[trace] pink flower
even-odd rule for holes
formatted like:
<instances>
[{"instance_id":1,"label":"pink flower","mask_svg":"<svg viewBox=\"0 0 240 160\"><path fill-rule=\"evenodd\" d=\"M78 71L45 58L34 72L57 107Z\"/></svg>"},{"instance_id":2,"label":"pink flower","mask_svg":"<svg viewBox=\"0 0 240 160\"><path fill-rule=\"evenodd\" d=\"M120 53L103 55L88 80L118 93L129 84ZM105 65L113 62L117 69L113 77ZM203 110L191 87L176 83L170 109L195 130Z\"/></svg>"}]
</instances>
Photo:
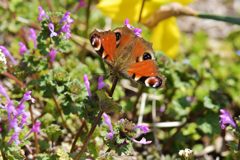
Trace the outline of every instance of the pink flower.
<instances>
[{"instance_id":1,"label":"pink flower","mask_svg":"<svg viewBox=\"0 0 240 160\"><path fill-rule=\"evenodd\" d=\"M39 6L38 9L39 14L38 17L38 21L42 21L44 19L42 18L47 18L48 20L48 16L41 6Z\"/></svg>"},{"instance_id":2,"label":"pink flower","mask_svg":"<svg viewBox=\"0 0 240 160\"><path fill-rule=\"evenodd\" d=\"M52 48L49 53L50 61L50 62L54 62L57 54L57 51L56 50Z\"/></svg>"},{"instance_id":3,"label":"pink flower","mask_svg":"<svg viewBox=\"0 0 240 160\"><path fill-rule=\"evenodd\" d=\"M136 28L129 23L129 19L125 19L124 24L126 26L130 29L133 30L134 34L139 37L141 36L142 30L143 29L137 28Z\"/></svg>"},{"instance_id":4,"label":"pink flower","mask_svg":"<svg viewBox=\"0 0 240 160\"><path fill-rule=\"evenodd\" d=\"M99 76L98 81L98 90L99 90L105 87L105 84L103 80L103 76Z\"/></svg>"},{"instance_id":5,"label":"pink flower","mask_svg":"<svg viewBox=\"0 0 240 160\"><path fill-rule=\"evenodd\" d=\"M153 142L151 141L147 141L146 138L143 137L140 141L135 140L137 139L132 139L133 142L140 144L149 144Z\"/></svg>"},{"instance_id":6,"label":"pink flower","mask_svg":"<svg viewBox=\"0 0 240 160\"><path fill-rule=\"evenodd\" d=\"M62 23L66 23L70 24L73 23L74 20L70 17L70 13L68 10L64 15L60 21L60 25Z\"/></svg>"},{"instance_id":7,"label":"pink flower","mask_svg":"<svg viewBox=\"0 0 240 160\"><path fill-rule=\"evenodd\" d=\"M112 126L110 117L105 113L103 113L103 116L105 124L107 125L110 131L107 135L108 140L109 139L112 139L114 135L113 127Z\"/></svg>"},{"instance_id":8,"label":"pink flower","mask_svg":"<svg viewBox=\"0 0 240 160\"><path fill-rule=\"evenodd\" d=\"M91 97L92 96L90 88L90 83L88 79L88 77L85 73L84 76L84 83L88 93L88 96Z\"/></svg>"},{"instance_id":9,"label":"pink flower","mask_svg":"<svg viewBox=\"0 0 240 160\"><path fill-rule=\"evenodd\" d=\"M143 133L146 133L150 131L149 127L147 125L143 124L139 125L141 124L137 125L133 128L138 129L136 128L140 129Z\"/></svg>"},{"instance_id":10,"label":"pink flower","mask_svg":"<svg viewBox=\"0 0 240 160\"><path fill-rule=\"evenodd\" d=\"M32 132L34 132L38 134L39 133L40 133L41 122L40 121L36 121L33 125L31 131Z\"/></svg>"},{"instance_id":11,"label":"pink flower","mask_svg":"<svg viewBox=\"0 0 240 160\"><path fill-rule=\"evenodd\" d=\"M83 0L79 0L79 7L85 7L86 5L85 1Z\"/></svg>"},{"instance_id":12,"label":"pink flower","mask_svg":"<svg viewBox=\"0 0 240 160\"><path fill-rule=\"evenodd\" d=\"M48 26L49 29L51 33L50 34L51 39L52 37L57 36L57 34L54 30L54 24L53 23L49 23Z\"/></svg>"},{"instance_id":13,"label":"pink flower","mask_svg":"<svg viewBox=\"0 0 240 160\"><path fill-rule=\"evenodd\" d=\"M220 116L220 121L221 129L223 129L223 130L229 125L230 125L234 128L238 127L237 126L235 122L229 112L225 109L220 109L220 114L219 118Z\"/></svg>"},{"instance_id":14,"label":"pink flower","mask_svg":"<svg viewBox=\"0 0 240 160\"><path fill-rule=\"evenodd\" d=\"M37 38L35 30L32 28L30 28L29 31L29 37L28 38L33 41L35 49L37 46Z\"/></svg>"},{"instance_id":15,"label":"pink flower","mask_svg":"<svg viewBox=\"0 0 240 160\"><path fill-rule=\"evenodd\" d=\"M20 55L24 55L25 52L26 54L27 49L26 45L24 43L20 42L19 43L19 51Z\"/></svg>"}]
</instances>

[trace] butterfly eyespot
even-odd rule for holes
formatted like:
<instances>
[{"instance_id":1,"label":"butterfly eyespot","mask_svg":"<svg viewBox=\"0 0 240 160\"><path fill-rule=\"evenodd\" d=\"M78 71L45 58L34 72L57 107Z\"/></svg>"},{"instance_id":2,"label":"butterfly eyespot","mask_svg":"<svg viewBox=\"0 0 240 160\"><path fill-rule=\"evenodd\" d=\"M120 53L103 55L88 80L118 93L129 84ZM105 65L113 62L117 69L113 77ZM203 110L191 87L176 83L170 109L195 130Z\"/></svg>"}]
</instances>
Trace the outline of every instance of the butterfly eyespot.
<instances>
[{"instance_id":1,"label":"butterfly eyespot","mask_svg":"<svg viewBox=\"0 0 240 160\"><path fill-rule=\"evenodd\" d=\"M145 60L152 59L152 55L149 53L145 52L143 55L143 60Z\"/></svg>"},{"instance_id":2,"label":"butterfly eyespot","mask_svg":"<svg viewBox=\"0 0 240 160\"><path fill-rule=\"evenodd\" d=\"M157 77L148 77L145 81L145 85L149 87L157 88L162 86L162 82L163 82L161 78Z\"/></svg>"},{"instance_id":3,"label":"butterfly eyespot","mask_svg":"<svg viewBox=\"0 0 240 160\"><path fill-rule=\"evenodd\" d=\"M96 51L99 51L101 48L101 42L100 38L97 34L93 34L90 39L91 44Z\"/></svg>"},{"instance_id":4,"label":"butterfly eyespot","mask_svg":"<svg viewBox=\"0 0 240 160\"><path fill-rule=\"evenodd\" d=\"M119 32L115 32L116 40L117 41L119 41L121 37L121 33Z\"/></svg>"}]
</instances>

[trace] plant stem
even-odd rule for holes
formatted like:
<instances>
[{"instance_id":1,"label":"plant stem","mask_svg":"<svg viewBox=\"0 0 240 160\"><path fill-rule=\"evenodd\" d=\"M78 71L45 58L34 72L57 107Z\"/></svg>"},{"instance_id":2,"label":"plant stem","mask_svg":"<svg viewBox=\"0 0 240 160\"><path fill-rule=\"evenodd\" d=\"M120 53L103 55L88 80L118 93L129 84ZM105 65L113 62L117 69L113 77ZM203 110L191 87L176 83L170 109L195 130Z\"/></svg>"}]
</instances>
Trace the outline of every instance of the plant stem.
<instances>
[{"instance_id":1,"label":"plant stem","mask_svg":"<svg viewBox=\"0 0 240 160\"><path fill-rule=\"evenodd\" d=\"M79 137L80 136L83 129L86 124L86 122L87 121L83 120L82 125L79 129L74 139L70 152L71 154L75 149L76 143Z\"/></svg>"},{"instance_id":2,"label":"plant stem","mask_svg":"<svg viewBox=\"0 0 240 160\"><path fill-rule=\"evenodd\" d=\"M138 22L139 24L141 21L141 19L144 6L146 0L142 0L142 3L139 15Z\"/></svg>"},{"instance_id":3,"label":"plant stem","mask_svg":"<svg viewBox=\"0 0 240 160\"><path fill-rule=\"evenodd\" d=\"M92 1L93 0L88 0L86 11L86 26L85 30L86 36L86 38L88 34L89 24L90 10L91 5Z\"/></svg>"},{"instance_id":4,"label":"plant stem","mask_svg":"<svg viewBox=\"0 0 240 160\"><path fill-rule=\"evenodd\" d=\"M136 117L137 113L137 105L141 96L143 92L144 87L141 85L138 91L136 99L133 105L133 107L132 111L133 109L132 113L132 117L134 120L135 122L137 119L137 115Z\"/></svg>"},{"instance_id":5,"label":"plant stem","mask_svg":"<svg viewBox=\"0 0 240 160\"><path fill-rule=\"evenodd\" d=\"M52 97L56 106L58 113L59 113L63 123L63 126L67 129L68 133L69 131L72 135L73 133L71 130L68 126L64 118L64 115L62 110L59 104L56 99L56 98L52 93Z\"/></svg>"},{"instance_id":6,"label":"plant stem","mask_svg":"<svg viewBox=\"0 0 240 160\"><path fill-rule=\"evenodd\" d=\"M36 149L34 153L34 155L39 153L39 147L37 134L38 133L34 132L34 144ZM30 105L29 108L30 115L32 123L33 126L35 122L34 121L33 113L32 109L32 105Z\"/></svg>"},{"instance_id":7,"label":"plant stem","mask_svg":"<svg viewBox=\"0 0 240 160\"><path fill-rule=\"evenodd\" d=\"M21 88L25 88L25 84L16 77L10 73L6 72L2 73L3 75L15 81Z\"/></svg>"},{"instance_id":8,"label":"plant stem","mask_svg":"<svg viewBox=\"0 0 240 160\"><path fill-rule=\"evenodd\" d=\"M97 116L94 121L94 123L91 128L84 142L83 141L83 145L80 151L76 156L74 159L75 160L79 160L82 154L83 154L87 147L89 141L96 128L97 124L100 122L102 115L104 112L101 110L100 110ZM116 87L118 81L118 77L114 77L112 86L110 91L109 95L111 98L113 94Z\"/></svg>"}]
</instances>

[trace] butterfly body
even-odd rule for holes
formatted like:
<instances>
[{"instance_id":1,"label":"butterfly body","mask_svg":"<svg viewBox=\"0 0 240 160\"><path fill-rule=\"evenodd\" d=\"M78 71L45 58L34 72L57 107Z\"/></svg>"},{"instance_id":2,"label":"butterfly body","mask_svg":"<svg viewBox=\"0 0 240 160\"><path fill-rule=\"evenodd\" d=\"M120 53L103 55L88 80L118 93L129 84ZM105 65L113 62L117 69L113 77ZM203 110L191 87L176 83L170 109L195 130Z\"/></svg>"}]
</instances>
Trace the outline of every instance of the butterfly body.
<instances>
[{"instance_id":1,"label":"butterfly body","mask_svg":"<svg viewBox=\"0 0 240 160\"><path fill-rule=\"evenodd\" d=\"M136 81L139 81L143 83L147 86L157 88L162 85L162 78L158 76L157 67L155 62L154 53L151 43L147 42L143 38L136 36L132 30L125 26L117 28L112 31L98 31L96 30L92 32L90 36L90 40L91 44L95 50L112 68L114 73L120 73Z\"/></svg>"}]
</instances>

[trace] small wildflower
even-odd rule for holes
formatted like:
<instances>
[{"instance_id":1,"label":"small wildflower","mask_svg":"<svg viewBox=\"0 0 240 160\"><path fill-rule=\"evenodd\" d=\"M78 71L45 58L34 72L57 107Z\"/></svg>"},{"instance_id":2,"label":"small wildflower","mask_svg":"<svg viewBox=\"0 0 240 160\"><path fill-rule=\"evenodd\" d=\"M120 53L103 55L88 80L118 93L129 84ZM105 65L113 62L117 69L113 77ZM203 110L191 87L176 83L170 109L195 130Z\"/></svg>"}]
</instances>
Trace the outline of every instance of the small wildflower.
<instances>
[{"instance_id":1,"label":"small wildflower","mask_svg":"<svg viewBox=\"0 0 240 160\"><path fill-rule=\"evenodd\" d=\"M49 29L51 33L50 34L51 39L52 37L57 36L57 34L54 30L54 24L53 23L49 23L48 26Z\"/></svg>"},{"instance_id":2,"label":"small wildflower","mask_svg":"<svg viewBox=\"0 0 240 160\"><path fill-rule=\"evenodd\" d=\"M5 46L0 45L0 49L1 51L5 56L6 57L10 59L15 66L17 63L17 62L14 58L10 53L7 48L3 47Z\"/></svg>"},{"instance_id":3,"label":"small wildflower","mask_svg":"<svg viewBox=\"0 0 240 160\"><path fill-rule=\"evenodd\" d=\"M133 30L133 31L136 36L140 37L142 32L142 29L138 28L136 28L130 24L129 19L125 19L124 24L126 26L130 29Z\"/></svg>"},{"instance_id":4,"label":"small wildflower","mask_svg":"<svg viewBox=\"0 0 240 160\"><path fill-rule=\"evenodd\" d=\"M42 21L44 17L45 18L49 18L48 17L46 13L40 5L38 8L39 15L38 16L38 21Z\"/></svg>"},{"instance_id":5,"label":"small wildflower","mask_svg":"<svg viewBox=\"0 0 240 160\"><path fill-rule=\"evenodd\" d=\"M149 144L153 142L151 141L147 141L146 138L143 137L140 141L135 140L137 139L132 139L133 142L140 144Z\"/></svg>"},{"instance_id":6,"label":"small wildflower","mask_svg":"<svg viewBox=\"0 0 240 160\"><path fill-rule=\"evenodd\" d=\"M20 55L24 55L25 52L26 54L27 49L26 45L24 43L20 42L19 43L19 51Z\"/></svg>"},{"instance_id":7,"label":"small wildflower","mask_svg":"<svg viewBox=\"0 0 240 160\"><path fill-rule=\"evenodd\" d=\"M220 109L220 114L219 118L220 116L220 121L221 129L223 129L223 130L229 125L230 125L234 128L238 127L237 126L235 122L232 117L228 111L224 109Z\"/></svg>"},{"instance_id":8,"label":"small wildflower","mask_svg":"<svg viewBox=\"0 0 240 160\"><path fill-rule=\"evenodd\" d=\"M162 113L166 110L166 106L164 105L162 105L159 110L160 112L161 113Z\"/></svg>"},{"instance_id":9,"label":"small wildflower","mask_svg":"<svg viewBox=\"0 0 240 160\"><path fill-rule=\"evenodd\" d=\"M5 55L3 54L1 48L0 50L0 64L2 64L6 65L7 63Z\"/></svg>"},{"instance_id":10,"label":"small wildflower","mask_svg":"<svg viewBox=\"0 0 240 160\"><path fill-rule=\"evenodd\" d=\"M57 54L57 51L56 50L52 48L49 53L50 61L50 62L54 62Z\"/></svg>"},{"instance_id":11,"label":"small wildflower","mask_svg":"<svg viewBox=\"0 0 240 160\"><path fill-rule=\"evenodd\" d=\"M79 7L85 7L86 5L85 1L83 0L79 0Z\"/></svg>"},{"instance_id":12,"label":"small wildflower","mask_svg":"<svg viewBox=\"0 0 240 160\"><path fill-rule=\"evenodd\" d=\"M37 38L35 30L32 28L30 28L29 31L29 40L32 40L34 44L35 49L37 46Z\"/></svg>"},{"instance_id":13,"label":"small wildflower","mask_svg":"<svg viewBox=\"0 0 240 160\"><path fill-rule=\"evenodd\" d=\"M11 144L14 142L18 145L19 143L20 145L19 137L20 131L21 133L21 128L19 128L15 129L15 130L8 143Z\"/></svg>"},{"instance_id":14,"label":"small wildflower","mask_svg":"<svg viewBox=\"0 0 240 160\"><path fill-rule=\"evenodd\" d=\"M40 121L36 121L33 125L31 131L31 132L38 133L36 134L40 133L41 122Z\"/></svg>"},{"instance_id":15,"label":"small wildflower","mask_svg":"<svg viewBox=\"0 0 240 160\"><path fill-rule=\"evenodd\" d=\"M187 148L183 150L180 150L178 154L179 154L180 157L185 157L183 158L188 159L193 158L193 151L190 149Z\"/></svg>"},{"instance_id":16,"label":"small wildflower","mask_svg":"<svg viewBox=\"0 0 240 160\"><path fill-rule=\"evenodd\" d=\"M143 133L146 133L150 131L149 127L147 125L143 124L139 125L137 125L133 128L138 129L136 128L140 129Z\"/></svg>"},{"instance_id":17,"label":"small wildflower","mask_svg":"<svg viewBox=\"0 0 240 160\"><path fill-rule=\"evenodd\" d=\"M103 80L103 76L99 76L98 81L98 90L99 90L105 87L105 84Z\"/></svg>"},{"instance_id":18,"label":"small wildflower","mask_svg":"<svg viewBox=\"0 0 240 160\"><path fill-rule=\"evenodd\" d=\"M60 32L66 33L65 34L65 38L68 39L72 36L71 35L70 24L73 23L74 20L70 17L70 13L68 10L64 15L60 21L60 25L61 23L62 25Z\"/></svg>"},{"instance_id":19,"label":"small wildflower","mask_svg":"<svg viewBox=\"0 0 240 160\"><path fill-rule=\"evenodd\" d=\"M0 94L2 94L7 100L8 102L10 99L10 98L7 93L7 92L4 87L0 84Z\"/></svg>"},{"instance_id":20,"label":"small wildflower","mask_svg":"<svg viewBox=\"0 0 240 160\"><path fill-rule=\"evenodd\" d=\"M68 23L69 24L73 23L74 20L70 17L70 13L68 10L64 15L60 21L60 24L64 23Z\"/></svg>"},{"instance_id":21,"label":"small wildflower","mask_svg":"<svg viewBox=\"0 0 240 160\"><path fill-rule=\"evenodd\" d=\"M70 24L64 24L61 28L61 32L65 33L65 38L68 39L72 36L71 35Z\"/></svg>"},{"instance_id":22,"label":"small wildflower","mask_svg":"<svg viewBox=\"0 0 240 160\"><path fill-rule=\"evenodd\" d=\"M92 96L90 88L90 83L88 79L88 77L85 73L84 75L84 81L86 89L87 89L88 95L90 98Z\"/></svg>"},{"instance_id":23,"label":"small wildflower","mask_svg":"<svg viewBox=\"0 0 240 160\"><path fill-rule=\"evenodd\" d=\"M108 140L109 139L112 139L114 135L113 127L112 126L110 117L105 113L103 113L103 116L105 124L107 125L110 131L107 135Z\"/></svg>"}]
</instances>

